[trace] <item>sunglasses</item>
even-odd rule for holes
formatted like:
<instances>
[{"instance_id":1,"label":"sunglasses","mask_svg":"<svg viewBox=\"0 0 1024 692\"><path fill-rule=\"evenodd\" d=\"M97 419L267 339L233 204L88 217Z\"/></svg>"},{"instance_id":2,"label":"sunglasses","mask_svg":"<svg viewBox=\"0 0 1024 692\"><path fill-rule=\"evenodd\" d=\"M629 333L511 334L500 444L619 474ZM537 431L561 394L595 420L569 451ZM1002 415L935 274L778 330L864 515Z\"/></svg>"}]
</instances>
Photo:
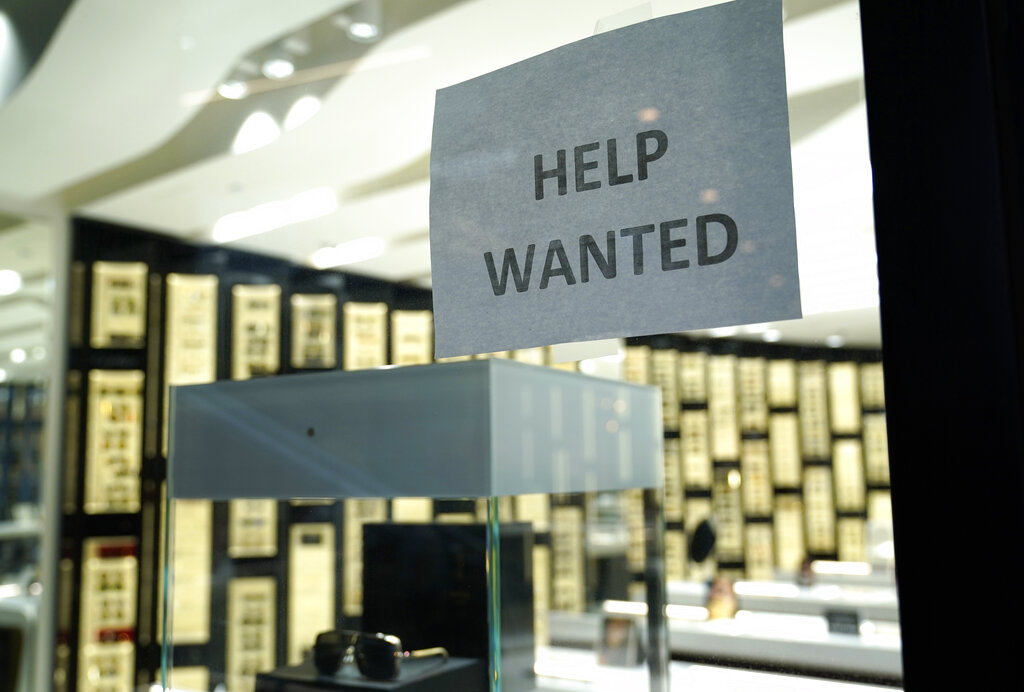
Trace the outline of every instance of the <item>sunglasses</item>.
<instances>
[{"instance_id":1,"label":"sunglasses","mask_svg":"<svg viewBox=\"0 0 1024 692\"><path fill-rule=\"evenodd\" d=\"M401 661L405 659L416 659L439 656L443 658L442 664L448 657L448 651L442 647L434 647L426 649L410 651L403 650L401 641L397 636L380 633L368 633L345 630L332 630L318 634L313 649L313 662L320 675L335 675L346 661L354 660L360 673L366 678L372 680L392 680L399 676Z\"/></svg>"}]
</instances>

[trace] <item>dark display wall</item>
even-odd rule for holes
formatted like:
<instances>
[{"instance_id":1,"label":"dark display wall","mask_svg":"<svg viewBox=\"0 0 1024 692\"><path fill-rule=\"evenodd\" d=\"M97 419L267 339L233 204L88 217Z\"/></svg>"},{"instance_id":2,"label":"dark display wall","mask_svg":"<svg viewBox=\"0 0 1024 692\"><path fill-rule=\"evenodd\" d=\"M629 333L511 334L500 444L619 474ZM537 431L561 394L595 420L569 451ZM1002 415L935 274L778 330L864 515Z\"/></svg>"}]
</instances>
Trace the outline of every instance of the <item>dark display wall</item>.
<instances>
[{"instance_id":1,"label":"dark display wall","mask_svg":"<svg viewBox=\"0 0 1024 692\"><path fill-rule=\"evenodd\" d=\"M23 383L0 383L0 530L8 522L20 520L17 507L36 508L39 502L40 462L42 455L42 425L45 391L40 385ZM0 537L0 577L16 574L23 571L25 566L38 564L38 536Z\"/></svg>"},{"instance_id":2,"label":"dark display wall","mask_svg":"<svg viewBox=\"0 0 1024 692\"><path fill-rule=\"evenodd\" d=\"M160 663L160 591L164 481L166 477L166 407L168 386L339 367L365 367L387 364L388 313L395 317L399 332L394 349L400 356L408 344L406 321L419 322L431 299L426 291L335 272L313 270L263 256L217 247L202 247L143 232L79 218L73 224L63 490L62 555L58 601L57 689L128 690L157 679ZM194 663L206 667L211 661L243 673L253 666L287 659L286 638L269 635L253 648L249 631L261 617L287 624L290 579L288 553L306 554L307 561L341 553L345 516L341 504L314 505L255 501L231 503L198 503L180 508L176 520L193 540L180 542L174 555L180 593L200 592L201 603L184 601L175 621L175 666L183 667L182 683ZM343 600L339 581L320 595ZM232 573L233 579L213 584L210 573ZM224 680L209 677L210 688Z\"/></svg>"},{"instance_id":3,"label":"dark display wall","mask_svg":"<svg viewBox=\"0 0 1024 692\"><path fill-rule=\"evenodd\" d=\"M63 488L56 681L58 690L130 690L158 679L162 622L159 600L165 553L166 404L168 386L326 369L352 369L433 361L430 291L333 271L320 271L252 253L190 244L137 230L79 218L73 224ZM888 465L879 352L783 347L778 345L664 336L628 340L625 378L662 387L665 436L666 571L669 579L704 578L717 570L733 576L770 579L776 569L795 570L804 556L864 560L868 520L888 521ZM168 551L175 579L171 626L173 683L198 689L251 689L253 672L299 661L318 631L338 626L358 627L361 610L362 524L372 521L479 521L487 512L478 500L395 498L390 500L177 502L174 514L176 542ZM643 577L643 497L639 491L620 495L526 496L500 499L500 516L533 523L535 638L545 643L548 609L583 611L605 598L626 598ZM586 535L611 522L628 528L620 560L586 555ZM696 524L712 515L717 528L716 554L701 566L689 560L686 546ZM550 365L548 348L482 355Z\"/></svg>"},{"instance_id":4,"label":"dark display wall","mask_svg":"<svg viewBox=\"0 0 1024 692\"><path fill-rule=\"evenodd\" d=\"M39 499L39 463L41 455L41 433L46 391L39 385L22 383L0 384L0 521L12 520L15 506L21 504L37 504Z\"/></svg>"}]
</instances>

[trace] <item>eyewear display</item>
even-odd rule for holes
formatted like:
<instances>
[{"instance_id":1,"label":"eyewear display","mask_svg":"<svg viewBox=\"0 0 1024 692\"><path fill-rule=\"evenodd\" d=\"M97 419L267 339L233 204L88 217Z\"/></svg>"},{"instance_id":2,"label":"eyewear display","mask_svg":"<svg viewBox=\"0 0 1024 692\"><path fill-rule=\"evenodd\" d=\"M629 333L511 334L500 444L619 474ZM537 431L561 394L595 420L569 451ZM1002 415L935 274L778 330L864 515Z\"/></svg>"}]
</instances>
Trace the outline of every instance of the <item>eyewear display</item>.
<instances>
[{"instance_id":1,"label":"eyewear display","mask_svg":"<svg viewBox=\"0 0 1024 692\"><path fill-rule=\"evenodd\" d=\"M372 680L391 680L399 676L401 660L433 657L442 657L442 664L448 659L448 651L442 647L435 647L419 650L405 651L398 636L380 633L368 633L345 630L332 630L318 634L313 649L313 658L316 669L322 675L335 675L347 661L354 660L360 673L366 678Z\"/></svg>"}]
</instances>

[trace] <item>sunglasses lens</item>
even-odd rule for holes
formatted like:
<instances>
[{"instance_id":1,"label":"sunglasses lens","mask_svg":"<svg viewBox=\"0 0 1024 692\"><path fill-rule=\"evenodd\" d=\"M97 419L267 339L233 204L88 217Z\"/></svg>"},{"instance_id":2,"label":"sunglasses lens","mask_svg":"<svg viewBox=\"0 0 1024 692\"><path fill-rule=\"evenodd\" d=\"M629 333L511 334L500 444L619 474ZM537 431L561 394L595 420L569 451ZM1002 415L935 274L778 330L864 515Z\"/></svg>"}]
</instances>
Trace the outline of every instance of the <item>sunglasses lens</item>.
<instances>
[{"instance_id":1,"label":"sunglasses lens","mask_svg":"<svg viewBox=\"0 0 1024 692\"><path fill-rule=\"evenodd\" d=\"M333 675L340 669L350 638L336 631L322 633L317 636L313 650L314 665L319 673L323 675Z\"/></svg>"},{"instance_id":2,"label":"sunglasses lens","mask_svg":"<svg viewBox=\"0 0 1024 692\"><path fill-rule=\"evenodd\" d=\"M375 680L389 680L395 678L398 672L398 664L396 656L398 652L398 646L388 640L370 635L362 635L357 642L355 649L355 657L359 671L367 678Z\"/></svg>"}]
</instances>

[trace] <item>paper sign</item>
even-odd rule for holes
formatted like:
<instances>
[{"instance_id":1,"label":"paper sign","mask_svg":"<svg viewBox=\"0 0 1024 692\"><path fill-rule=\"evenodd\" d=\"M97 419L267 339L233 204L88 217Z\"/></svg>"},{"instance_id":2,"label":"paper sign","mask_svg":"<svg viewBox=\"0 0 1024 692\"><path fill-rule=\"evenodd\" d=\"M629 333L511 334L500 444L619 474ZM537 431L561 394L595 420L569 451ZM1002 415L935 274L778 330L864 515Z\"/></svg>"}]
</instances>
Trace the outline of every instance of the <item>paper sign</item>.
<instances>
[{"instance_id":1,"label":"paper sign","mask_svg":"<svg viewBox=\"0 0 1024 692\"><path fill-rule=\"evenodd\" d=\"M739 0L657 19L600 34L437 92L432 145L430 219L436 355L441 357L573 342L799 318L800 308L780 0Z\"/></svg>"}]
</instances>

